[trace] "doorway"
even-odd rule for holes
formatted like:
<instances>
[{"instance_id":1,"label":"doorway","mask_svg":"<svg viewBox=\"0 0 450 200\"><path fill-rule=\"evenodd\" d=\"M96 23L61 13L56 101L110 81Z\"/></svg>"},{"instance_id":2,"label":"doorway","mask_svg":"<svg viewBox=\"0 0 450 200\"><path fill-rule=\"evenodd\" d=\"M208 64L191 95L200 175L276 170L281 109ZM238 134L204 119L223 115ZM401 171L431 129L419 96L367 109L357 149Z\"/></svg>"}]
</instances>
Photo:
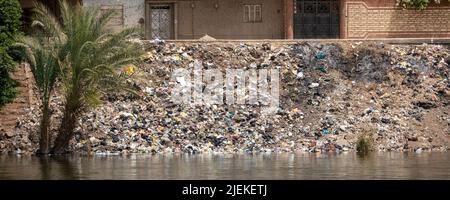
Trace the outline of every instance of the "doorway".
<instances>
[{"instance_id":1,"label":"doorway","mask_svg":"<svg viewBox=\"0 0 450 200\"><path fill-rule=\"evenodd\" d=\"M146 27L146 39L174 39L174 8L173 4L152 4L147 4L146 15L147 20Z\"/></svg>"},{"instance_id":2,"label":"doorway","mask_svg":"<svg viewBox=\"0 0 450 200\"><path fill-rule=\"evenodd\" d=\"M294 10L294 37L297 39L335 39L339 38L340 30L340 16L339 12L340 8L340 0L296 0Z\"/></svg>"}]
</instances>

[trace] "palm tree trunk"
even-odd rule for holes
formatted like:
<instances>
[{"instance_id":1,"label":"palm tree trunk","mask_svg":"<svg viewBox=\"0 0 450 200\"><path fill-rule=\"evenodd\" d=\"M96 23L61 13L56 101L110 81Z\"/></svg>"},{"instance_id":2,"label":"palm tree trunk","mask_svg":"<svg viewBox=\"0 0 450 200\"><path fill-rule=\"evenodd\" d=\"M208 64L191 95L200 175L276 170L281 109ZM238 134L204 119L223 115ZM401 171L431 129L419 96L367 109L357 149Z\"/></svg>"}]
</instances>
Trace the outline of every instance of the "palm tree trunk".
<instances>
[{"instance_id":1,"label":"palm tree trunk","mask_svg":"<svg viewBox=\"0 0 450 200\"><path fill-rule=\"evenodd\" d=\"M75 129L76 122L76 118L74 114L70 113L67 113L71 111L66 111L60 125L59 132L55 140L53 148L51 152L51 153L56 154L61 154L65 153L66 148L69 146L69 143L72 138L74 134L73 130Z\"/></svg>"},{"instance_id":2,"label":"palm tree trunk","mask_svg":"<svg viewBox=\"0 0 450 200\"><path fill-rule=\"evenodd\" d=\"M59 132L54 142L54 145L51 152L53 154L63 154L67 152L65 151L69 145L70 140L73 138L74 134L74 130L76 126L78 109L79 110L80 109L79 104L79 97L75 95L70 95L67 101L65 108L64 113L59 130Z\"/></svg>"},{"instance_id":3,"label":"palm tree trunk","mask_svg":"<svg viewBox=\"0 0 450 200\"><path fill-rule=\"evenodd\" d=\"M47 154L49 153L49 149L50 137L48 131L50 123L50 111L47 103L47 105L44 104L43 110L42 113L42 117L40 127L40 148L38 152L38 154Z\"/></svg>"}]
</instances>

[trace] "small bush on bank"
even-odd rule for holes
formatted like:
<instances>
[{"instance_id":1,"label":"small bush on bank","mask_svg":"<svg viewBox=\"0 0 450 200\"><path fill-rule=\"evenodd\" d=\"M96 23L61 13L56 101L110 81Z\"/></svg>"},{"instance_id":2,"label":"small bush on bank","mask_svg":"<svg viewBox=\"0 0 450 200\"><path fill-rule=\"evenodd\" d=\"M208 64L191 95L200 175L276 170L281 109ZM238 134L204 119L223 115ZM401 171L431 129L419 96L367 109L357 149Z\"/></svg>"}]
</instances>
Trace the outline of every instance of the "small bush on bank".
<instances>
[{"instance_id":1,"label":"small bush on bank","mask_svg":"<svg viewBox=\"0 0 450 200\"><path fill-rule=\"evenodd\" d=\"M365 155L372 151L373 147L373 130L368 130L370 131L366 131L359 136L357 141L356 148L357 152L360 154Z\"/></svg>"}]
</instances>

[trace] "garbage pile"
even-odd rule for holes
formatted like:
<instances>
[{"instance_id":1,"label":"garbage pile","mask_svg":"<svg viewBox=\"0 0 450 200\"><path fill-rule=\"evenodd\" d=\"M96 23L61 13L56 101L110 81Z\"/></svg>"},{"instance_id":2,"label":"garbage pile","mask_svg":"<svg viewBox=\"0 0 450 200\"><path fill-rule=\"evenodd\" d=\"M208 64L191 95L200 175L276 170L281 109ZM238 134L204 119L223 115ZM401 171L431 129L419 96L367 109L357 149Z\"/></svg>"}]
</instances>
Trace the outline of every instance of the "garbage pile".
<instances>
[{"instance_id":1,"label":"garbage pile","mask_svg":"<svg viewBox=\"0 0 450 200\"><path fill-rule=\"evenodd\" d=\"M103 105L81 117L71 148L75 151L101 154L152 153L170 153L175 152L198 153L285 152L331 152L354 151L357 139L362 134L370 134L374 141L374 148L379 151L448 151L450 138L450 84L449 79L450 49L440 45L390 45L379 43L327 43L305 42L288 44L266 43L167 43L163 41L148 41L143 43L148 52L142 57L143 63L134 69L128 82L139 92L135 94L123 92L105 95ZM172 71L178 68L192 69L194 61L202 63L204 69L216 69L224 71L228 68L247 69L278 69L280 73L280 107L272 114L261 114L261 105L206 105L190 106L175 104L170 97L175 81L171 79ZM18 131L29 137L34 148L24 148L29 151L35 151L37 146L36 132L39 119L36 113L24 120ZM62 106L56 98L52 104L55 109L55 124L59 123ZM9 149L25 151L22 144L9 145Z\"/></svg>"}]
</instances>

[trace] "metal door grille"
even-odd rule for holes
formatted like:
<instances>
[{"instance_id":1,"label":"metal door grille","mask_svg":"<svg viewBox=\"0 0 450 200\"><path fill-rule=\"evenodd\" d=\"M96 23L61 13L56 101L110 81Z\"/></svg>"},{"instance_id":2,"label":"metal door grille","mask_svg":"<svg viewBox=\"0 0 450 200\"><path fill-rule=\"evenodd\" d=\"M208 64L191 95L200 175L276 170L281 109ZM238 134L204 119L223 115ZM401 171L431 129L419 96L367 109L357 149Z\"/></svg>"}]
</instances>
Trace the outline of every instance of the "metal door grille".
<instances>
[{"instance_id":1,"label":"metal door grille","mask_svg":"<svg viewBox=\"0 0 450 200\"><path fill-rule=\"evenodd\" d=\"M295 33L295 38L303 39L318 38L339 38L339 0L296 0L296 4L294 13Z\"/></svg>"},{"instance_id":2,"label":"metal door grille","mask_svg":"<svg viewBox=\"0 0 450 200\"><path fill-rule=\"evenodd\" d=\"M170 39L172 35L172 17L171 6L167 5L152 5L151 8L150 12L151 22L151 37L154 39L158 38L159 39Z\"/></svg>"}]
</instances>

